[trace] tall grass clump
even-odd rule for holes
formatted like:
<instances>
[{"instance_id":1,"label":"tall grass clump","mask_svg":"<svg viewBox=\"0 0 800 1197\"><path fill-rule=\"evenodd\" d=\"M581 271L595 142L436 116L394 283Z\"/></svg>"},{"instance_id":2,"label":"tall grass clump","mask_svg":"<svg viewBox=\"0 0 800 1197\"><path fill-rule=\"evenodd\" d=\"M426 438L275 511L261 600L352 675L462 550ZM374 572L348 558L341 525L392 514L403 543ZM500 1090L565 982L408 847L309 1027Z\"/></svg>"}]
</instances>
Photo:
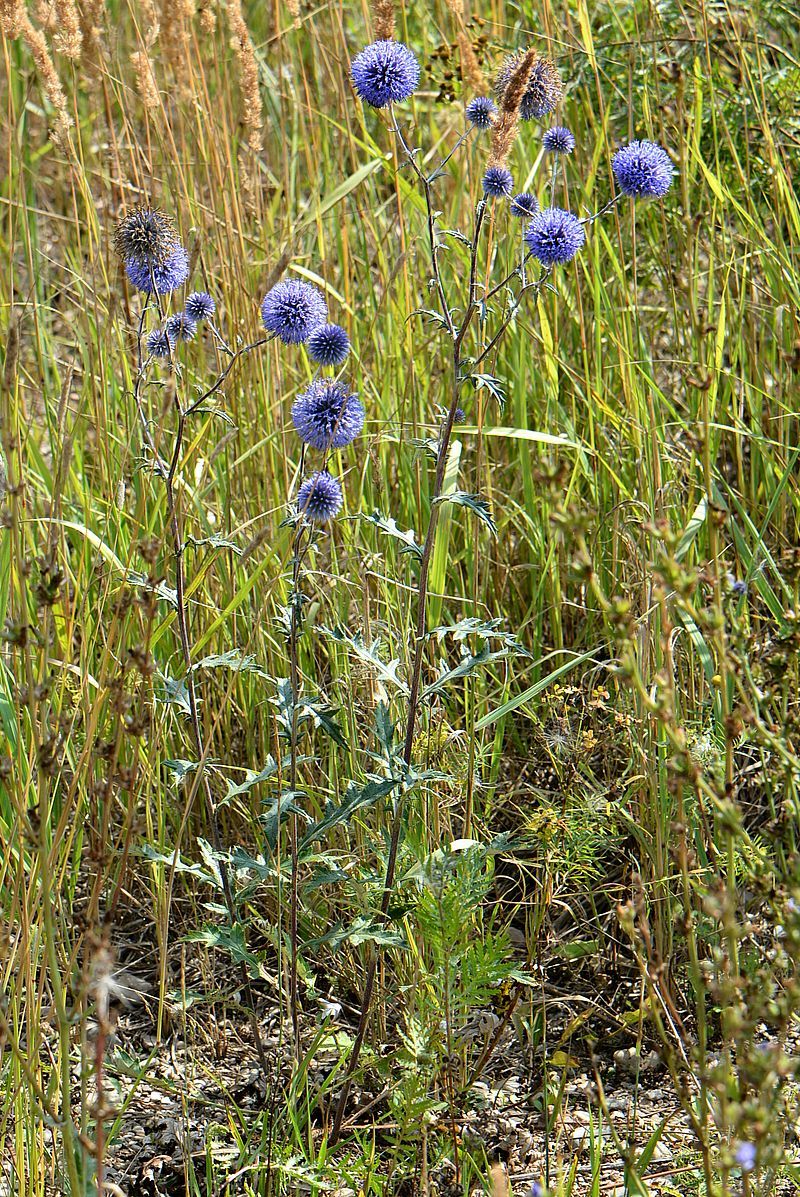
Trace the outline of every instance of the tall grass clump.
<instances>
[{"instance_id":1,"label":"tall grass clump","mask_svg":"<svg viewBox=\"0 0 800 1197\"><path fill-rule=\"evenodd\" d=\"M797 1186L798 852L798 395L800 311L796 22L782 6L552 5L308 5L30 3L0 3L4 58L0 192L0 594L4 603L0 663L0 1191L18 1194L366 1192L694 1193L775 1197Z\"/></svg>"}]
</instances>

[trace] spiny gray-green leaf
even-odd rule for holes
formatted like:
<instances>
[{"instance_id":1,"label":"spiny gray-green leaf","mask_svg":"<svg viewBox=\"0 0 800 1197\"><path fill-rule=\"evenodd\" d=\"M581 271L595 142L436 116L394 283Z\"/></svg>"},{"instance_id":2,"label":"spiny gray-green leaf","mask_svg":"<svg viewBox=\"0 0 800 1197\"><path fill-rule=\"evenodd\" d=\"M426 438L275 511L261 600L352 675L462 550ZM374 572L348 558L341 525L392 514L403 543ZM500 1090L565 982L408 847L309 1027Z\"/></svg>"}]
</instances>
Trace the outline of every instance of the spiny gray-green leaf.
<instances>
[{"instance_id":1,"label":"spiny gray-green leaf","mask_svg":"<svg viewBox=\"0 0 800 1197\"><path fill-rule=\"evenodd\" d=\"M488 501L479 495L460 491L453 491L439 497L435 502L440 503L449 503L468 508L487 526L492 534L496 536L497 528L491 513L491 509Z\"/></svg>"},{"instance_id":2,"label":"spiny gray-green leaf","mask_svg":"<svg viewBox=\"0 0 800 1197\"><path fill-rule=\"evenodd\" d=\"M506 400L506 393L502 382L494 376L486 374L475 373L469 376L473 384L476 391L481 388L487 389L497 402L501 409L504 407Z\"/></svg>"},{"instance_id":3,"label":"spiny gray-green leaf","mask_svg":"<svg viewBox=\"0 0 800 1197\"><path fill-rule=\"evenodd\" d=\"M210 536L202 538L196 538L190 535L186 537L184 544L196 547L205 547L225 549L230 549L239 556L242 551L238 545L232 541L219 534L214 534Z\"/></svg>"},{"instance_id":4,"label":"spiny gray-green leaf","mask_svg":"<svg viewBox=\"0 0 800 1197\"><path fill-rule=\"evenodd\" d=\"M374 719L375 733L378 740L385 750L387 757L391 758L393 752L394 734L395 730L388 705L380 700L376 706Z\"/></svg>"},{"instance_id":5,"label":"spiny gray-green leaf","mask_svg":"<svg viewBox=\"0 0 800 1197\"><path fill-rule=\"evenodd\" d=\"M229 668L237 672L247 672L254 673L264 678L269 678L269 674L256 660L253 656L243 654L239 649L233 649L223 654L212 654L196 662L193 667L194 671L224 668Z\"/></svg>"},{"instance_id":6,"label":"spiny gray-green leaf","mask_svg":"<svg viewBox=\"0 0 800 1197\"><path fill-rule=\"evenodd\" d=\"M530 656L529 651L520 644L515 633L506 630L501 619L483 620L477 617L466 617L451 625L440 625L430 630L427 634L427 638L442 641L447 635L458 641L463 641L473 634L485 640L492 640L499 641L515 651L519 655Z\"/></svg>"},{"instance_id":7,"label":"spiny gray-green leaf","mask_svg":"<svg viewBox=\"0 0 800 1197\"><path fill-rule=\"evenodd\" d=\"M369 647L365 642L361 633L352 633L340 625L333 628L325 627L321 628L322 633L339 642L345 644L352 655L369 665L381 679L395 685L405 694L409 693L408 686L399 678L397 671L400 665L399 659L394 659L388 662L381 659L379 652L381 643L379 639L374 640Z\"/></svg>"},{"instance_id":8,"label":"spiny gray-green leaf","mask_svg":"<svg viewBox=\"0 0 800 1197\"><path fill-rule=\"evenodd\" d=\"M155 584L145 575L133 570L129 570L126 576L128 583L155 595L166 602L176 610L178 606L177 597L177 591L162 581Z\"/></svg>"},{"instance_id":9,"label":"spiny gray-green leaf","mask_svg":"<svg viewBox=\"0 0 800 1197\"><path fill-rule=\"evenodd\" d=\"M162 767L171 775L172 779L176 784L180 785L188 776L199 768L199 762L183 759L167 759L162 762ZM204 767L209 768L212 762L206 761Z\"/></svg>"},{"instance_id":10,"label":"spiny gray-green leaf","mask_svg":"<svg viewBox=\"0 0 800 1197\"><path fill-rule=\"evenodd\" d=\"M205 926L199 931L191 932L186 936L186 940L203 943L207 946L224 949L235 963L246 963L252 977L259 977L265 974L259 957L248 949L245 942L244 929L237 924L231 927L219 926Z\"/></svg>"},{"instance_id":11,"label":"spiny gray-green leaf","mask_svg":"<svg viewBox=\"0 0 800 1197\"><path fill-rule=\"evenodd\" d=\"M227 790L221 804L225 804L234 798L248 793L254 786L275 776L278 771L278 764L270 754L263 768L259 771L245 770L245 779L238 785L228 779L227 784Z\"/></svg>"},{"instance_id":12,"label":"spiny gray-green leaf","mask_svg":"<svg viewBox=\"0 0 800 1197\"><path fill-rule=\"evenodd\" d=\"M372 780L363 785L351 782L346 793L344 801L338 806L331 802L328 803L323 818L309 829L301 841L299 848L303 851L325 836L335 827L349 822L355 812L371 805L392 793L401 784L397 778L384 780Z\"/></svg>"},{"instance_id":13,"label":"spiny gray-green leaf","mask_svg":"<svg viewBox=\"0 0 800 1197\"><path fill-rule=\"evenodd\" d=\"M404 935L373 922L364 916L360 916L349 927L338 923L322 936L307 942L304 946L305 950L325 945L336 948L346 941L356 946L368 942L383 946L408 947Z\"/></svg>"},{"instance_id":14,"label":"spiny gray-green leaf","mask_svg":"<svg viewBox=\"0 0 800 1197\"><path fill-rule=\"evenodd\" d=\"M370 516L362 513L354 517L370 523L383 533L401 542L400 553L409 553L419 558L422 556L422 546L417 543L414 530L403 531L397 524L394 518L390 516L384 516L377 508Z\"/></svg>"},{"instance_id":15,"label":"spiny gray-green leaf","mask_svg":"<svg viewBox=\"0 0 800 1197\"><path fill-rule=\"evenodd\" d=\"M215 884L215 878L208 873L201 864L185 861L179 852L163 852L148 844L144 844L141 850L141 855L147 860L153 863L162 864L177 873L186 873L197 877L207 882Z\"/></svg>"},{"instance_id":16,"label":"spiny gray-green leaf","mask_svg":"<svg viewBox=\"0 0 800 1197\"><path fill-rule=\"evenodd\" d=\"M181 712L187 716L191 714L191 708L185 679L181 678L176 679L160 673L160 680L163 687L163 694L156 691L155 696L158 701L178 707Z\"/></svg>"},{"instance_id":17,"label":"spiny gray-green leaf","mask_svg":"<svg viewBox=\"0 0 800 1197\"><path fill-rule=\"evenodd\" d=\"M427 698L440 691L455 680L466 677L477 669L485 666L495 661L502 660L517 655L516 651L508 648L492 651L487 640L481 649L475 654L468 653L456 667L443 672L440 677L423 691L422 697Z\"/></svg>"}]
</instances>

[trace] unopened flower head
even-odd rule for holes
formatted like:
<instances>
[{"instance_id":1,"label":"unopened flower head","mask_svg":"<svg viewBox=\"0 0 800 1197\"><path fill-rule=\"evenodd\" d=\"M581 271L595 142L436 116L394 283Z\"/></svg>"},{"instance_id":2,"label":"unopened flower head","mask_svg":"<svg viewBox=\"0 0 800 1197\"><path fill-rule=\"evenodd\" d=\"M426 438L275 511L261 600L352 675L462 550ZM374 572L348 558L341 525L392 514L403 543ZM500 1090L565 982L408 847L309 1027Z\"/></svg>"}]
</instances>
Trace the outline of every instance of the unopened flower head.
<instances>
[{"instance_id":1,"label":"unopened flower head","mask_svg":"<svg viewBox=\"0 0 800 1197\"><path fill-rule=\"evenodd\" d=\"M468 121L479 130L486 130L490 128L498 111L497 106L490 97L479 96L471 100L466 106L465 113Z\"/></svg>"},{"instance_id":2,"label":"unopened flower head","mask_svg":"<svg viewBox=\"0 0 800 1197\"><path fill-rule=\"evenodd\" d=\"M483 189L486 196L493 198L511 197L513 190L513 177L510 170L504 166L498 165L493 165L488 167L483 177Z\"/></svg>"},{"instance_id":3,"label":"unopened flower head","mask_svg":"<svg viewBox=\"0 0 800 1197\"><path fill-rule=\"evenodd\" d=\"M179 341L186 342L191 341L196 335L197 327L196 323L187 312L183 311L170 316L167 320L165 326L166 333L173 344Z\"/></svg>"},{"instance_id":4,"label":"unopened flower head","mask_svg":"<svg viewBox=\"0 0 800 1197\"><path fill-rule=\"evenodd\" d=\"M177 289L185 283L189 274L189 259L185 249L176 241L168 256L161 262L147 263L134 258L127 259L125 265L127 276L134 287L148 295L154 290L159 294L167 294Z\"/></svg>"},{"instance_id":5,"label":"unopened flower head","mask_svg":"<svg viewBox=\"0 0 800 1197\"><path fill-rule=\"evenodd\" d=\"M364 409L358 398L344 382L319 379L314 382L298 397L292 408L292 419L298 434L304 442L319 450L340 449L351 443L362 430L365 416Z\"/></svg>"},{"instance_id":6,"label":"unopened flower head","mask_svg":"<svg viewBox=\"0 0 800 1197\"><path fill-rule=\"evenodd\" d=\"M674 173L672 161L664 149L652 141L644 140L635 140L615 152L612 161L612 169L621 191L626 195L633 197L663 197L670 188Z\"/></svg>"},{"instance_id":7,"label":"unopened flower head","mask_svg":"<svg viewBox=\"0 0 800 1197\"><path fill-rule=\"evenodd\" d=\"M513 217L531 219L539 210L539 205L536 196L532 193L525 192L515 195L512 199L510 205L510 211Z\"/></svg>"},{"instance_id":8,"label":"unopened flower head","mask_svg":"<svg viewBox=\"0 0 800 1197\"><path fill-rule=\"evenodd\" d=\"M574 214L563 209L553 207L544 209L533 217L525 233L525 241L535 257L546 267L569 262L585 244L585 232L583 226Z\"/></svg>"},{"instance_id":9,"label":"unopened flower head","mask_svg":"<svg viewBox=\"0 0 800 1197\"><path fill-rule=\"evenodd\" d=\"M458 425L462 424L466 422L466 414L463 408L457 407L454 414L454 423Z\"/></svg>"},{"instance_id":10,"label":"unopened flower head","mask_svg":"<svg viewBox=\"0 0 800 1197\"><path fill-rule=\"evenodd\" d=\"M287 344L298 344L306 341L312 331L327 320L327 304L321 292L313 285L297 279L287 279L279 282L266 294L261 306L261 315L265 329Z\"/></svg>"},{"instance_id":11,"label":"unopened flower head","mask_svg":"<svg viewBox=\"0 0 800 1197\"><path fill-rule=\"evenodd\" d=\"M202 292L193 292L186 298L185 309L186 313L190 318L196 322L206 320L213 316L216 310L216 305L214 300L208 293Z\"/></svg>"},{"instance_id":12,"label":"unopened flower head","mask_svg":"<svg viewBox=\"0 0 800 1197\"><path fill-rule=\"evenodd\" d=\"M351 62L351 72L354 88L363 101L375 108L383 108L390 104L403 102L411 96L418 86L420 77L420 67L414 54L405 44L389 39L374 42L359 53Z\"/></svg>"},{"instance_id":13,"label":"unopened flower head","mask_svg":"<svg viewBox=\"0 0 800 1197\"><path fill-rule=\"evenodd\" d=\"M113 239L116 252L126 262L132 262L147 266L163 264L171 255L177 242L177 236L174 224L171 218L159 210L145 206L140 206L121 219L116 226Z\"/></svg>"},{"instance_id":14,"label":"unopened flower head","mask_svg":"<svg viewBox=\"0 0 800 1197\"><path fill-rule=\"evenodd\" d=\"M742 1142L737 1149L735 1153L735 1159L744 1174L751 1172L755 1169L757 1156L757 1150L755 1145L749 1142Z\"/></svg>"},{"instance_id":15,"label":"unopened flower head","mask_svg":"<svg viewBox=\"0 0 800 1197\"><path fill-rule=\"evenodd\" d=\"M323 524L332 519L339 511L343 502L342 490L338 480L325 470L312 475L301 484L297 497L297 511L313 523Z\"/></svg>"},{"instance_id":16,"label":"unopened flower head","mask_svg":"<svg viewBox=\"0 0 800 1197\"><path fill-rule=\"evenodd\" d=\"M537 58L530 75L519 109L519 116L525 121L540 119L553 111L562 99L564 90L561 78L555 65L548 58ZM504 59L495 83L496 95L500 101L521 59L524 51Z\"/></svg>"},{"instance_id":17,"label":"unopened flower head","mask_svg":"<svg viewBox=\"0 0 800 1197\"><path fill-rule=\"evenodd\" d=\"M543 146L546 152L556 154L571 154L575 147L575 137L567 127L555 126L546 131L543 137Z\"/></svg>"},{"instance_id":18,"label":"unopened flower head","mask_svg":"<svg viewBox=\"0 0 800 1197\"><path fill-rule=\"evenodd\" d=\"M148 336L146 341L148 352L152 355L159 358L170 358L172 349L172 343L166 331L162 329L154 329Z\"/></svg>"},{"instance_id":19,"label":"unopened flower head","mask_svg":"<svg viewBox=\"0 0 800 1197\"><path fill-rule=\"evenodd\" d=\"M311 358L322 366L331 367L341 365L346 359L350 351L350 340L345 330L339 325L332 323L317 326L308 338L307 346Z\"/></svg>"}]
</instances>

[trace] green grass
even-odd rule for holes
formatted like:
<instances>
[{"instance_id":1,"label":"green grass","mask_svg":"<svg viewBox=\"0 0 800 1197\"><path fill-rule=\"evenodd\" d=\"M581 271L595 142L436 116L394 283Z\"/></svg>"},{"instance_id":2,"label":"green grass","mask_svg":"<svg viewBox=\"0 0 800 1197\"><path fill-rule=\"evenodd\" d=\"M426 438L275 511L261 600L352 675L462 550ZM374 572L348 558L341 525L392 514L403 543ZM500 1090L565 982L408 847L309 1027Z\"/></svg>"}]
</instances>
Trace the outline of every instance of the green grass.
<instances>
[{"instance_id":1,"label":"green grass","mask_svg":"<svg viewBox=\"0 0 800 1197\"><path fill-rule=\"evenodd\" d=\"M666 1009L691 1041L739 1042L711 1013L738 967L743 891L784 902L797 884L798 379L800 372L799 36L790 6L717 4L495 3L481 13L488 74L503 52L531 42L554 56L569 87L560 115L579 145L557 184L573 209L589 214L607 201L613 146L631 136L652 136L671 150L678 176L665 204L617 204L537 304L523 306L501 348L479 367L503 383L503 409L484 386L469 395L447 486L488 499L497 537L462 506L445 505L433 559L428 627L498 617L530 654L494 663L424 710L415 758L439 774L409 795L392 932L415 947L385 946L365 1062L390 1095L374 1116L401 1129L356 1126L343 1149L329 1149L323 1134L340 1074L319 1089L300 1072L271 1132L275 1175L263 1163L269 1123L239 1110L228 1129L252 1193L291 1189L298 1176L382 1194L401 1176L435 1168L452 1147L441 1061L442 961L420 931L414 869L462 834L490 844L510 809L527 884L507 908L482 899L463 926L488 945L514 912L527 937L517 968L551 967L565 936L623 956L641 988L641 1017L656 1038ZM20 1195L92 1192L92 1049L86 1039L99 943L142 945L156 1033L168 1039L180 1004L182 952L195 962L199 1014L187 1010L183 1032L231 1006L247 1037L227 950L212 945L225 927L208 875L210 829L193 771L180 783L163 762L198 759L183 712L164 698L164 681L184 674L173 607L125 584L131 570L175 586L164 490L145 463L132 393L138 297L127 291L109 237L123 208L145 196L173 213L230 338L255 339L264 289L286 271L319 284L354 342L351 373L367 410L366 435L344 453L346 516L385 514L423 538L434 472L419 447L450 400L443 334L413 311L432 307L423 200L382 119L352 100L345 64L367 37L367 7L340 5L243 7L255 48L264 125L259 152L248 147L227 11L215 5L216 29L168 5L151 48L145 6L113 2L100 13L100 52L53 56L71 122L68 143L47 138L55 111L24 39L3 40L0 325L5 346L0 433L10 487L0 539L0 595L7 633L0 661L2 970L6 1001L0 1136ZM202 733L215 797L246 784L218 810L223 843L252 855L236 883L261 1015L286 1013L288 860L263 829L282 780L245 784L287 747L278 743L274 681L290 674L278 615L290 596L291 530L281 524L300 463L289 404L312 370L305 354L271 344L235 367L216 412L194 417L177 481L185 550L193 660L237 652L259 667L199 669ZM336 707L346 748L316 732L302 737L300 834L375 769L374 709L386 699L402 734L403 691L322 629L357 631L407 678L414 641L416 560L366 519L340 519L307 560L307 628L299 649L304 686ZM392 811L386 799L361 808L310 846L303 872L301 992L311 1048L316 984L356 1008L371 944L330 931L375 924ZM431 167L462 129L461 105L436 98L445 65L430 53L456 39L454 13L435 1L403 11L399 30L423 61L423 87L404 113ZM469 229L488 149L475 139L436 187L441 229ZM490 220L480 273L499 278L517 262L518 230L499 209ZM523 126L511 158L517 184L545 189L537 129ZM394 1077L373 1049L415 1023L422 1063ZM208 1147L208 1166L193 1159L187 1193L224 1193L224 1169ZM159 103L143 105L129 56L151 49ZM553 1137L552 1185L578 1197L568 1142ZM453 238L442 258L445 287L462 290L469 251ZM212 350L186 356L185 394L215 375ZM531 1053L540 995L534 986L519 999ZM724 953L723 979L701 999L701 963ZM489 1184L487 1160L466 1156L460 1184ZM747 1105L754 1082L741 1064L727 1101ZM634 898L631 942L607 913ZM753 1122L726 1106L725 1132L736 1141ZM52 606L36 598L47 569L60 570ZM741 1182L713 1157L720 1194ZM747 599L728 598L726 574L748 582ZM746 767L761 763L756 789L743 790ZM566 749L553 741L559 719L568 726Z\"/></svg>"}]
</instances>

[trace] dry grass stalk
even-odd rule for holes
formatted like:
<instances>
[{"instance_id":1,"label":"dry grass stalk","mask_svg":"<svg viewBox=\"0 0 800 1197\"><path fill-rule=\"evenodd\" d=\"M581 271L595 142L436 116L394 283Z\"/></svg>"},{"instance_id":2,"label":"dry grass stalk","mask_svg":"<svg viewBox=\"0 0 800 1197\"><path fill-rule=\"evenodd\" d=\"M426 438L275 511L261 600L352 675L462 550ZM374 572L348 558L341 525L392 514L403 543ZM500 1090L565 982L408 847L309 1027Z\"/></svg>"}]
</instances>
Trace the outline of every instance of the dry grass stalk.
<instances>
[{"instance_id":1,"label":"dry grass stalk","mask_svg":"<svg viewBox=\"0 0 800 1197\"><path fill-rule=\"evenodd\" d=\"M466 12L463 0L446 0L447 6L455 18L457 27L456 36L461 58L461 68L462 80L477 94L484 94L487 90L487 83L466 28Z\"/></svg>"},{"instance_id":2,"label":"dry grass stalk","mask_svg":"<svg viewBox=\"0 0 800 1197\"><path fill-rule=\"evenodd\" d=\"M520 107L532 72L538 57L535 49L529 49L523 54L517 67L511 76L502 97L499 114L493 130L490 165L502 165L506 162L517 133Z\"/></svg>"}]
</instances>

